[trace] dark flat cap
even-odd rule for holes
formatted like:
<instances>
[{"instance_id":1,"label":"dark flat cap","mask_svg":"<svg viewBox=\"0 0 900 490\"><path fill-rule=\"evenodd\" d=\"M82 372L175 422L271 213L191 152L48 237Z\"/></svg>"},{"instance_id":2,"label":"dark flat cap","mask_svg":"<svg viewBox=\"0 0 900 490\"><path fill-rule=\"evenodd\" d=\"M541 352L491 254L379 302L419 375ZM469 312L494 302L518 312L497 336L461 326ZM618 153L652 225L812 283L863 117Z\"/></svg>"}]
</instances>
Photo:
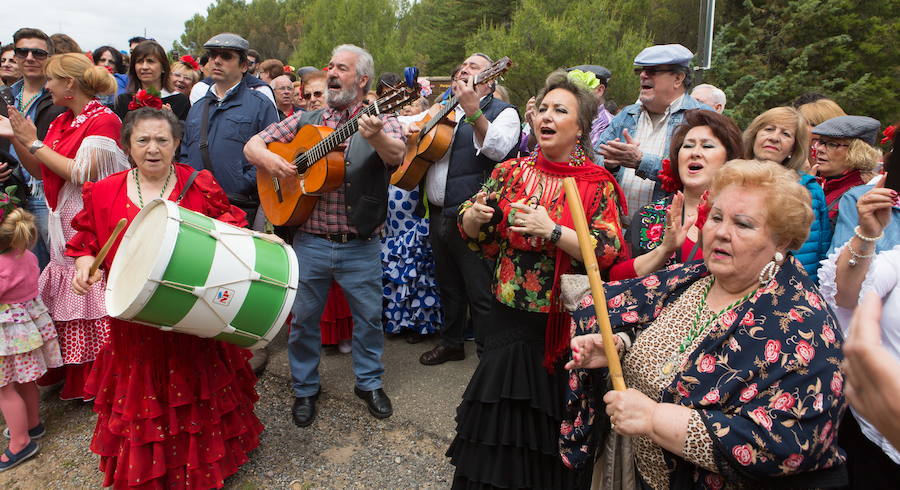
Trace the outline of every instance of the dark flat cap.
<instances>
[{"instance_id":1,"label":"dark flat cap","mask_svg":"<svg viewBox=\"0 0 900 490\"><path fill-rule=\"evenodd\" d=\"M220 33L209 39L203 46L205 49L226 49L244 52L248 51L250 47L247 40L236 34L232 33Z\"/></svg>"},{"instance_id":2,"label":"dark flat cap","mask_svg":"<svg viewBox=\"0 0 900 490\"><path fill-rule=\"evenodd\" d=\"M566 69L567 73L574 70L580 70L584 72L590 72L596 75L599 80L606 82L611 78L612 74L610 70L602 66L598 65L578 65Z\"/></svg>"},{"instance_id":3,"label":"dark flat cap","mask_svg":"<svg viewBox=\"0 0 900 490\"><path fill-rule=\"evenodd\" d=\"M858 138L874 146L876 142L877 135L880 128L880 122L870 117L851 115L841 116L830 119L816 126L812 129L812 133L817 135L838 138Z\"/></svg>"}]
</instances>

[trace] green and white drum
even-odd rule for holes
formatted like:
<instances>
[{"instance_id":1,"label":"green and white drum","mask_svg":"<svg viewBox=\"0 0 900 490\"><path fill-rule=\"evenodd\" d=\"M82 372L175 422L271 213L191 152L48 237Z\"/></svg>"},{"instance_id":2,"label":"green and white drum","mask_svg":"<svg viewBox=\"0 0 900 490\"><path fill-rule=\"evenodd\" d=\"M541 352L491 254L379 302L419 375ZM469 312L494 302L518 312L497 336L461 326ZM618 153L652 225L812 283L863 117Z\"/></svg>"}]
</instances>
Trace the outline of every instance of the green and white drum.
<instances>
[{"instance_id":1,"label":"green and white drum","mask_svg":"<svg viewBox=\"0 0 900 490\"><path fill-rule=\"evenodd\" d=\"M145 206L128 227L112 264L105 294L107 310L111 316L172 331L220 340L251 349L263 347L273 339L289 315L295 297L299 271L295 254L289 246L271 240L254 231L236 227L183 208L168 200L156 199Z\"/></svg>"}]
</instances>

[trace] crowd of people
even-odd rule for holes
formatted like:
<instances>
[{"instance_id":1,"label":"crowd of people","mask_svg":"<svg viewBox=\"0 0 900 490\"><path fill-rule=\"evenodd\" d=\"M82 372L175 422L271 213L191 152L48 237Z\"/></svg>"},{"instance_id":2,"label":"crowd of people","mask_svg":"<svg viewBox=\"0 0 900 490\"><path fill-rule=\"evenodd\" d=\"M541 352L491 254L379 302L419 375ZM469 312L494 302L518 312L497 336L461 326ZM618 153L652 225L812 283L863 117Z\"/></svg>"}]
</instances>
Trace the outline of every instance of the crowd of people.
<instances>
[{"instance_id":1,"label":"crowd of people","mask_svg":"<svg viewBox=\"0 0 900 490\"><path fill-rule=\"evenodd\" d=\"M0 53L0 404L9 445L0 458L0 472L34 457L47 430L40 416L38 386L62 384L59 397L91 402L98 418L89 449L98 455L105 485L117 488L219 488L252 457L265 425L254 413L256 373L266 352L109 316L104 288L120 243L113 230L121 220L131 222L157 198L292 247L300 272L287 329L295 426L313 425L324 381L318 371L323 345L352 356L356 395L374 418L391 418L394 408L383 384L385 335L402 336L413 345L431 337L435 344L418 358L425 367L465 359L470 339L479 361L456 410L456 434L446 453L455 470L452 488L863 488L894 488L900 479L900 396L900 340L896 326L900 272L900 199L889 178L898 158L881 150L897 142L892 126L863 115L850 115L824 94L807 93L761 113L743 130L727 114L726 91L706 83L693 87L692 51L680 45L653 45L636 54L633 74L614 74L600 65L578 65L554 71L520 114L504 87L478 76L495 68L492 56L475 52L459 62L444 93L432 93L430 81L420 77L410 103L395 113L366 110L404 83L402 75L376 72L373 57L358 45L338 44L324 68L292 66L260 56L240 34L222 33L207 40L201 53L172 59L157 41L135 37L126 52L107 45L85 52L68 36L21 27ZM345 161L343 183L321 192L303 223L286 227L272 225L259 199L257 172L273 179L297 179L298 167L271 147L290 142L308 127L355 128L339 146ZM451 128L446 147L411 188L389 185L431 118L445 114ZM614 76L639 78L637 101L620 107L606 95ZM584 274L591 250L604 281L599 298ZM610 369L620 358L626 390L612 390ZM574 203L584 209L586 235L578 235ZM608 323L616 349L605 350L600 329ZM423 368L423 376L440 377L439 368Z\"/></svg>"}]
</instances>

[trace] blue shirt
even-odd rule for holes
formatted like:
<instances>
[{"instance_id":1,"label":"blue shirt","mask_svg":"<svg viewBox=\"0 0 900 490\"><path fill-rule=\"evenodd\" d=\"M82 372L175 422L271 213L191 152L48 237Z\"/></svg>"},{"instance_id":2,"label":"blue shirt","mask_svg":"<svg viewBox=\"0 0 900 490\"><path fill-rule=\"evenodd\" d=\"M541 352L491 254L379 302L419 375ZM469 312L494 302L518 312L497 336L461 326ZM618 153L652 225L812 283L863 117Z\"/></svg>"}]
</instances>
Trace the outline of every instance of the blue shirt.
<instances>
[{"instance_id":1,"label":"blue shirt","mask_svg":"<svg viewBox=\"0 0 900 490\"><path fill-rule=\"evenodd\" d=\"M838 220L836 224L831 244L831 253L846 244L855 234L855 228L858 224L857 200L875 186L869 185L855 186L843 194L839 203ZM876 243L876 253L891 249L900 244L900 208L893 206L891 212L891 220L883 232L885 237Z\"/></svg>"},{"instance_id":2,"label":"blue shirt","mask_svg":"<svg viewBox=\"0 0 900 490\"><path fill-rule=\"evenodd\" d=\"M21 171L25 181L29 185L31 193L31 200L44 200L44 190L42 180L36 179L22 166L20 166ZM23 105L24 85L24 78L13 84L10 88L15 100L17 110ZM34 99L27 110L24 114L27 118L33 121L36 117L37 101L47 90L42 86L40 91ZM9 151L17 160L19 158L15 151L14 145L10 145Z\"/></svg>"}]
</instances>

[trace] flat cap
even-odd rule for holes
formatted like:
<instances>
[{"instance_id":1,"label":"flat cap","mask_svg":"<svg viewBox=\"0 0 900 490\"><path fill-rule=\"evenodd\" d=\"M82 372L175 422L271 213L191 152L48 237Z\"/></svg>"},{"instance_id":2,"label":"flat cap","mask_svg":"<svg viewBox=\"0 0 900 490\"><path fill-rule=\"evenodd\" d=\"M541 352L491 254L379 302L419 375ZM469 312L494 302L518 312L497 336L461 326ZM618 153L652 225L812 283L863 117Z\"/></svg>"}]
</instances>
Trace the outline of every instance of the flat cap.
<instances>
[{"instance_id":1,"label":"flat cap","mask_svg":"<svg viewBox=\"0 0 900 490\"><path fill-rule=\"evenodd\" d=\"M296 70L298 75L302 77L306 74L311 72L320 71L318 68L311 66L305 66L301 67Z\"/></svg>"},{"instance_id":2,"label":"flat cap","mask_svg":"<svg viewBox=\"0 0 900 490\"><path fill-rule=\"evenodd\" d=\"M574 70L580 70L586 72L590 72L597 76L598 79L605 82L609 80L612 76L611 71L605 67L598 65L578 65L566 69L567 73Z\"/></svg>"},{"instance_id":3,"label":"flat cap","mask_svg":"<svg viewBox=\"0 0 900 490\"><path fill-rule=\"evenodd\" d=\"M694 55L689 49L679 44L667 44L665 45L657 45L646 48L637 55L634 60L634 64L640 66L671 65L680 65L688 67Z\"/></svg>"},{"instance_id":4,"label":"flat cap","mask_svg":"<svg viewBox=\"0 0 900 490\"><path fill-rule=\"evenodd\" d=\"M838 138L858 138L874 146L880 127L880 122L870 117L851 115L841 116L826 120L812 129L812 133L817 135Z\"/></svg>"},{"instance_id":5,"label":"flat cap","mask_svg":"<svg viewBox=\"0 0 900 490\"><path fill-rule=\"evenodd\" d=\"M220 33L209 39L203 46L205 49L228 49L242 52L246 52L250 48L249 43L247 40L236 34L232 33Z\"/></svg>"}]
</instances>

